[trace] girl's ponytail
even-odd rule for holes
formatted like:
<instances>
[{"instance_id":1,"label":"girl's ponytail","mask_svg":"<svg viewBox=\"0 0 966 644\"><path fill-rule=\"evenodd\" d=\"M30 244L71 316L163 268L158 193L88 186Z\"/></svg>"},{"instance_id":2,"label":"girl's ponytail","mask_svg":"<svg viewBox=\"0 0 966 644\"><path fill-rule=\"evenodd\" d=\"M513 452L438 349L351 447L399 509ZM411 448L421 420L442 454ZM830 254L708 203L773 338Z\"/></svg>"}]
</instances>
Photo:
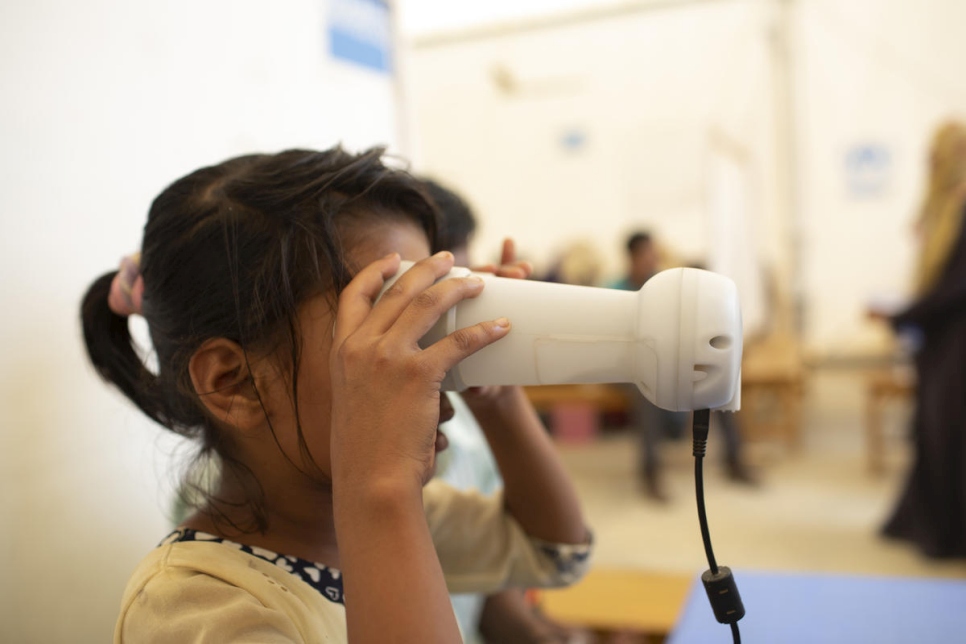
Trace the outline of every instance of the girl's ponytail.
<instances>
[{"instance_id":1,"label":"girl's ponytail","mask_svg":"<svg viewBox=\"0 0 966 644\"><path fill-rule=\"evenodd\" d=\"M156 378L145 367L135 348L128 324L128 317L116 314L108 304L112 283L118 272L114 271L101 276L89 288L82 301L81 318L86 347L90 360L101 377L118 388L147 415L160 424L170 427L170 422L163 410L163 403L157 394Z\"/></svg>"}]
</instances>

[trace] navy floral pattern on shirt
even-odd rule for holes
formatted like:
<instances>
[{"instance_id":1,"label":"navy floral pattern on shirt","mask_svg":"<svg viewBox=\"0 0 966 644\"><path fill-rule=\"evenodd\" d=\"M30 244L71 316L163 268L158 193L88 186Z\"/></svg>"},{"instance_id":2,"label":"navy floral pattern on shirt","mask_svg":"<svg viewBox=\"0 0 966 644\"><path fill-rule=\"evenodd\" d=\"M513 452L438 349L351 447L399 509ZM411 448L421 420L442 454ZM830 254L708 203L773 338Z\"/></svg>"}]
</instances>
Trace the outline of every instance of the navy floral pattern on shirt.
<instances>
[{"instance_id":1,"label":"navy floral pattern on shirt","mask_svg":"<svg viewBox=\"0 0 966 644\"><path fill-rule=\"evenodd\" d=\"M343 581L340 571L323 565L296 557L280 554L261 548L241 544L206 533L188 528L179 528L166 537L160 545L191 541L219 543L239 550L273 564L294 575L318 591L330 601L344 605Z\"/></svg>"}]
</instances>

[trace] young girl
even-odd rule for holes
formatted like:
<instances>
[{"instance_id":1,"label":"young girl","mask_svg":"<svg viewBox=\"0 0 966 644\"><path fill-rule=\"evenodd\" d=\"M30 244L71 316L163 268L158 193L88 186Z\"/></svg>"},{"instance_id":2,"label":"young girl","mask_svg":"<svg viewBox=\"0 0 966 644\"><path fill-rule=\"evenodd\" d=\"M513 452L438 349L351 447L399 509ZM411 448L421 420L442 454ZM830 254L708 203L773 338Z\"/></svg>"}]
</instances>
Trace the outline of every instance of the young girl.
<instances>
[{"instance_id":1,"label":"young girl","mask_svg":"<svg viewBox=\"0 0 966 644\"><path fill-rule=\"evenodd\" d=\"M189 174L168 187L151 205L140 255L95 282L85 296L82 314L87 349L96 370L157 423L200 442L201 454L216 457L220 475L199 509L142 561L128 583L115 633L115 642L457 642L460 638L446 592L491 592L502 587L559 585L575 580L588 564L588 535L571 485L542 427L520 388L503 388L473 403L506 483L503 495L491 498L461 493L431 480L435 454L447 445L437 426L453 413L439 387L446 371L461 360L512 331L504 318L462 329L424 350L416 343L445 310L482 292L482 280L471 278L436 281L454 265L451 253L434 253L437 211L413 177L383 165L378 148L356 156L336 149L239 157ZM146 370L130 337L127 318L134 313L146 318L158 363L157 374ZM385 280L396 273L402 259L419 261L376 301Z\"/></svg>"}]
</instances>

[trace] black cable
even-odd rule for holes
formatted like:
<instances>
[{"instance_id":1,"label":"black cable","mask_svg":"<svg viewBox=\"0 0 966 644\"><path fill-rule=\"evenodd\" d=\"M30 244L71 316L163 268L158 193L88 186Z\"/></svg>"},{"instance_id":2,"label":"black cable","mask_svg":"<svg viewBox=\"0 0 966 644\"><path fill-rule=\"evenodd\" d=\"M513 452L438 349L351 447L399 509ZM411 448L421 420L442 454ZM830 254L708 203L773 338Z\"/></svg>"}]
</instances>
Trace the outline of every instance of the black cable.
<instances>
[{"instance_id":1,"label":"black cable","mask_svg":"<svg viewBox=\"0 0 966 644\"><path fill-rule=\"evenodd\" d=\"M706 447L710 426L710 409L694 411L693 420L693 454L695 458L695 483L697 507L699 521L703 544L712 575L718 575L719 571L713 551L706 513L704 494L703 471L703 461L706 451Z\"/></svg>"},{"instance_id":2,"label":"black cable","mask_svg":"<svg viewBox=\"0 0 966 644\"><path fill-rule=\"evenodd\" d=\"M704 496L703 465L710 425L710 410L695 410L693 418L693 454L695 458L695 484L698 515L703 543L710 569L702 574L702 581L718 623L730 623L734 644L740 644L740 633L736 622L746 614L734 579L730 569L725 566L718 567L713 551L707 519Z\"/></svg>"}]
</instances>

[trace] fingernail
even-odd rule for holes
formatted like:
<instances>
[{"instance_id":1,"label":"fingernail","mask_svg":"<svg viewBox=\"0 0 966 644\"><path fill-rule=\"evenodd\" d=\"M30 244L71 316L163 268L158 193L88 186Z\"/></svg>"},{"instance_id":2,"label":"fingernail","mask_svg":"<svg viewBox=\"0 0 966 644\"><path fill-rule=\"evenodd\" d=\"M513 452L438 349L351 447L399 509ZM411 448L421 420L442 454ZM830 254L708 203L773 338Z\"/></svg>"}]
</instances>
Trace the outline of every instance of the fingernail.
<instances>
[{"instance_id":1,"label":"fingernail","mask_svg":"<svg viewBox=\"0 0 966 644\"><path fill-rule=\"evenodd\" d=\"M444 251L446 250L438 252L435 256L435 257L440 258L445 258L450 257L450 258L454 255L449 251Z\"/></svg>"},{"instance_id":2,"label":"fingernail","mask_svg":"<svg viewBox=\"0 0 966 644\"><path fill-rule=\"evenodd\" d=\"M500 317L494 321L494 325L498 328L504 328L509 326L509 322L508 318L504 317Z\"/></svg>"}]
</instances>

